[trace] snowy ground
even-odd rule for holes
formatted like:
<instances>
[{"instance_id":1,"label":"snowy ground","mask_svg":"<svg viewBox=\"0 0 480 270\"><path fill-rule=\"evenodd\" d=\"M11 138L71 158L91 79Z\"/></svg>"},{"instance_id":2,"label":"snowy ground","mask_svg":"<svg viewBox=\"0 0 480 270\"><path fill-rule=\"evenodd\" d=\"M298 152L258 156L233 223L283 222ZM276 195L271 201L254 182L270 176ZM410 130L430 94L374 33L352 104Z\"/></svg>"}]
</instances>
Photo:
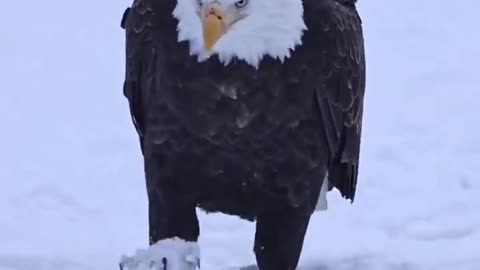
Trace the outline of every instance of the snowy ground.
<instances>
[{"instance_id":1,"label":"snowy ground","mask_svg":"<svg viewBox=\"0 0 480 270\"><path fill-rule=\"evenodd\" d=\"M146 204L141 159L135 133L130 121L126 101L122 95L124 35L118 25L123 11L130 1L66 1L45 0L41 1L8 1L2 4L0 20L0 114L2 118L0 147L0 270L94 270L115 269L119 255L147 245ZM368 61L368 85L359 193L355 204L350 205L335 193L329 194L330 208L328 212L316 214L309 230L301 262L302 270L480 270L480 185L477 167L480 163L479 122L480 90L479 81L480 43L478 11L480 3L475 0L457 2L432 0L416 1L359 0L364 22ZM232 266L246 266L254 264L252 249L253 225L232 217L201 214L202 235L201 242L204 269L217 270Z\"/></svg>"}]
</instances>

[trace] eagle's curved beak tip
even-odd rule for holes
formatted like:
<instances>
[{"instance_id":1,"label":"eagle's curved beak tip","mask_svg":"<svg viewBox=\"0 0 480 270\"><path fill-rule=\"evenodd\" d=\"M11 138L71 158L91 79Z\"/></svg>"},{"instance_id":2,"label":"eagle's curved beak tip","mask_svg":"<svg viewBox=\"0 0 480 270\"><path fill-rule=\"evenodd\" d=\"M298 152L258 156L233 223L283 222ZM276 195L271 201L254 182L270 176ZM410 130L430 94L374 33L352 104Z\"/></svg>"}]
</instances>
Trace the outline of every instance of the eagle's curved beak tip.
<instances>
[{"instance_id":1,"label":"eagle's curved beak tip","mask_svg":"<svg viewBox=\"0 0 480 270\"><path fill-rule=\"evenodd\" d=\"M219 8L214 6L215 7L211 7L203 22L203 30L204 46L207 51L210 52L218 40L226 31L226 26L223 17L223 12Z\"/></svg>"}]
</instances>

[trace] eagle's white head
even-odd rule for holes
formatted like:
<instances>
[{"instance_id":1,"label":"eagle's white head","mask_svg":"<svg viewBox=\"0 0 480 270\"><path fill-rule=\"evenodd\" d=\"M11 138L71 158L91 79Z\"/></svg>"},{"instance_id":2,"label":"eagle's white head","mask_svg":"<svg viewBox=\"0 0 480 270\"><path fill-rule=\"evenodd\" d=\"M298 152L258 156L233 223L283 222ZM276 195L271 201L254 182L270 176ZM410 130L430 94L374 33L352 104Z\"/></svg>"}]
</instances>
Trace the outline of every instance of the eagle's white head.
<instances>
[{"instance_id":1,"label":"eagle's white head","mask_svg":"<svg viewBox=\"0 0 480 270\"><path fill-rule=\"evenodd\" d=\"M210 56L216 54L221 62L226 65L235 58L245 61L256 68L264 56L268 55L282 61L290 56L291 52L296 46L301 44L302 35L306 28L303 16L303 7L302 0L177 0L177 5L172 14L178 21L178 42L185 41L189 42L191 55L196 55L199 61L204 61Z\"/></svg>"}]
</instances>

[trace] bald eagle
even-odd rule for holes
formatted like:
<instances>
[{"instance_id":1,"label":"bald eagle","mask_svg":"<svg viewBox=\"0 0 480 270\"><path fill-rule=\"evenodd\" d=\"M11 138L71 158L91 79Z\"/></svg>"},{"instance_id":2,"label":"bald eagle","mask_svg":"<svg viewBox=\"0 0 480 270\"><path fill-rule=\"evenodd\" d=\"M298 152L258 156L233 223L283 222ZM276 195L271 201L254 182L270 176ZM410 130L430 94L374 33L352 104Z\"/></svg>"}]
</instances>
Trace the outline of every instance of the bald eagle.
<instances>
[{"instance_id":1,"label":"bald eagle","mask_svg":"<svg viewBox=\"0 0 480 270\"><path fill-rule=\"evenodd\" d=\"M254 250L259 270L289 270L297 267L310 217L315 210L321 191L338 189L343 197L353 202L357 183L365 81L365 62L362 26L355 0L134 0L133 5L127 9L122 20L122 26L126 31L126 69L124 91L143 155L149 211L149 250L157 254L149 259L163 265L164 269L195 269L199 259L197 242L200 230L196 212L197 207L207 212L220 212L256 222ZM163 252L155 247L175 244L183 247L177 252ZM195 262L183 259L186 253L197 254Z\"/></svg>"}]
</instances>

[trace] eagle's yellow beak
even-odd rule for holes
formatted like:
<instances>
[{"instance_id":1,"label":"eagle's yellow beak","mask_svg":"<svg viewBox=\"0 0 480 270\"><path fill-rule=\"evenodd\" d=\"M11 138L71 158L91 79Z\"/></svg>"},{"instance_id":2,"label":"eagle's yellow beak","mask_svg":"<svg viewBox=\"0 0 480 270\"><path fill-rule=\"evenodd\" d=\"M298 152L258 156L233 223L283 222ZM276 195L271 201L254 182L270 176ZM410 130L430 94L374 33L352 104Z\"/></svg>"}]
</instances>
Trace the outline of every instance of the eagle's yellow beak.
<instances>
[{"instance_id":1,"label":"eagle's yellow beak","mask_svg":"<svg viewBox=\"0 0 480 270\"><path fill-rule=\"evenodd\" d=\"M227 28L224 19L224 14L220 5L216 3L214 3L206 8L206 15L203 24L203 30L204 46L207 51L211 51L211 50L220 37L226 32Z\"/></svg>"}]
</instances>

